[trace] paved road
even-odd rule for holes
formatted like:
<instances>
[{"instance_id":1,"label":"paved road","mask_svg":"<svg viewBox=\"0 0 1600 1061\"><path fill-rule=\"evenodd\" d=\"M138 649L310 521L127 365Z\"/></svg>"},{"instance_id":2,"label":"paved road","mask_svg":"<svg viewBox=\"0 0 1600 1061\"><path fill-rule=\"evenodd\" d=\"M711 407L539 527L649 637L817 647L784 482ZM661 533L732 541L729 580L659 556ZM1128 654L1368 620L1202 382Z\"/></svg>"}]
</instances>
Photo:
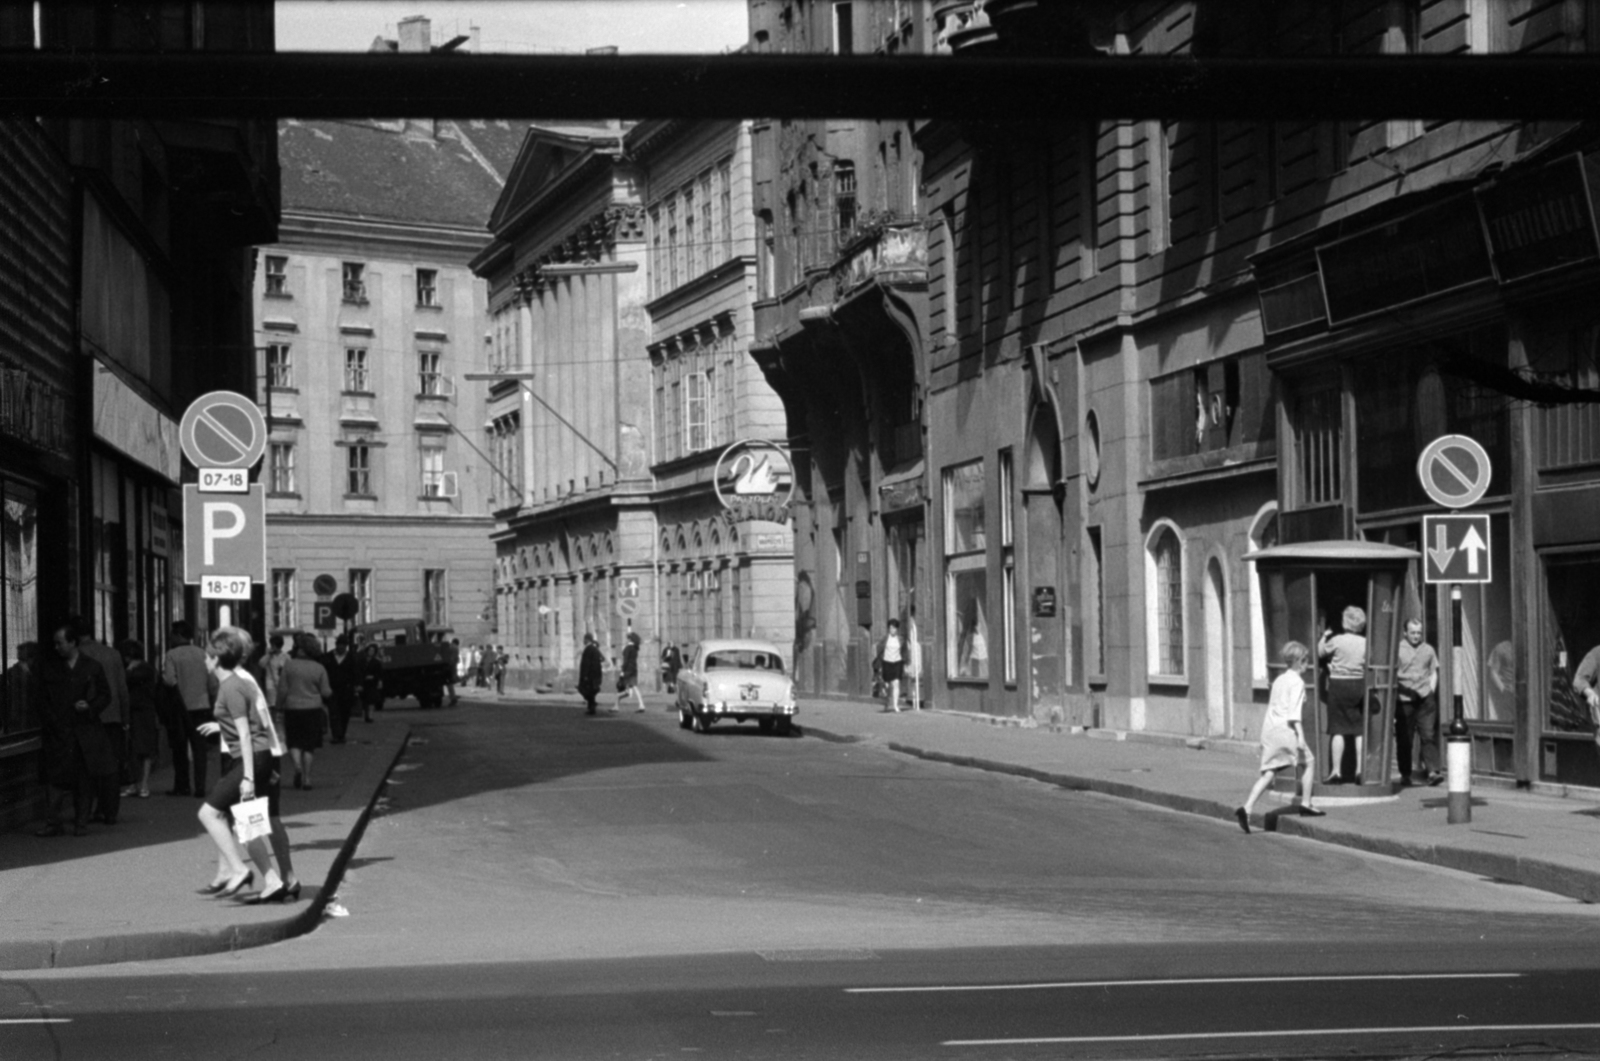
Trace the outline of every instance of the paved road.
<instances>
[{"instance_id":1,"label":"paved road","mask_svg":"<svg viewBox=\"0 0 1600 1061\"><path fill-rule=\"evenodd\" d=\"M1599 1050L1600 910L1544 893L1280 836L1245 836L1231 825L843 744L762 736L751 727L691 735L666 713L585 719L572 704L503 704L412 714L417 739L392 781L387 806L370 827L340 897L350 914L297 941L236 955L0 979L0 1018L71 1022L0 1025L0 1058L367 1057L1006 1057L1445 1052L1487 1043L1533 1042Z\"/></svg>"}]
</instances>

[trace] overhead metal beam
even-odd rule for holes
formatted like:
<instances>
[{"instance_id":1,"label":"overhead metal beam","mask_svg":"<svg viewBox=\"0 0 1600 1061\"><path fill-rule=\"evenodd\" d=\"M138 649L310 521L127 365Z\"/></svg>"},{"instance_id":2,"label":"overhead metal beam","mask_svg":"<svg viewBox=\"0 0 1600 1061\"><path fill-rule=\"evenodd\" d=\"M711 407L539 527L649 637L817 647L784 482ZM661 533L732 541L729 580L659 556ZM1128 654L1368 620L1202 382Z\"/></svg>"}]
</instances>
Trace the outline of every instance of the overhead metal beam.
<instances>
[{"instance_id":1,"label":"overhead metal beam","mask_svg":"<svg viewBox=\"0 0 1600 1061\"><path fill-rule=\"evenodd\" d=\"M0 52L0 111L21 115L55 116L588 118L938 118L999 122L1101 118L1200 118L1253 120L1398 118L1571 119L1600 116L1600 56L1414 56L1265 59L1167 57L1024 58L987 56L643 55L620 56L294 53L106 53Z\"/></svg>"}]
</instances>

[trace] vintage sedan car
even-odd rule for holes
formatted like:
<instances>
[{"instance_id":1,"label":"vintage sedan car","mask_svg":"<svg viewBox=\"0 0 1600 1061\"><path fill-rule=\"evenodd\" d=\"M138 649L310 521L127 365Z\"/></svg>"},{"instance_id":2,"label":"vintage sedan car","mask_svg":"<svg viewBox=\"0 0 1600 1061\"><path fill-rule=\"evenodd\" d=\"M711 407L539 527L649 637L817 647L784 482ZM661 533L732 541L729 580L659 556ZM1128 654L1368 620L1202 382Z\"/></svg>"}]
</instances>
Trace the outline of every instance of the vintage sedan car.
<instances>
[{"instance_id":1,"label":"vintage sedan car","mask_svg":"<svg viewBox=\"0 0 1600 1061\"><path fill-rule=\"evenodd\" d=\"M771 642L751 639L716 639L703 641L693 648L679 673L676 696L680 726L704 733L718 720L756 721L763 731L790 734L796 707L793 688L781 651Z\"/></svg>"}]
</instances>

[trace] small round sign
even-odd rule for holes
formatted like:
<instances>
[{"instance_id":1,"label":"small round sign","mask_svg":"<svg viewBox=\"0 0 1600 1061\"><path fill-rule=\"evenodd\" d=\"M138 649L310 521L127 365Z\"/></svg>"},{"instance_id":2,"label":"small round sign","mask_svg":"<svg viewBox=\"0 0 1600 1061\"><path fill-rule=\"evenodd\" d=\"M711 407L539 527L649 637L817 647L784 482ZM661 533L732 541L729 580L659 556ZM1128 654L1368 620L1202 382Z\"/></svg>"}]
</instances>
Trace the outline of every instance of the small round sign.
<instances>
[{"instance_id":1,"label":"small round sign","mask_svg":"<svg viewBox=\"0 0 1600 1061\"><path fill-rule=\"evenodd\" d=\"M313 589L315 594L320 597L331 597L337 592L338 586L336 578L330 574L320 574L313 580Z\"/></svg>"},{"instance_id":2,"label":"small round sign","mask_svg":"<svg viewBox=\"0 0 1600 1061\"><path fill-rule=\"evenodd\" d=\"M617 601L617 614L623 618L632 618L636 616L638 612L639 603L636 597L620 597Z\"/></svg>"},{"instance_id":3,"label":"small round sign","mask_svg":"<svg viewBox=\"0 0 1600 1061\"><path fill-rule=\"evenodd\" d=\"M229 391L213 391L196 399L187 407L180 424L180 442L183 452L197 468L223 469L252 467L263 456L267 443L267 429L264 417L255 402L240 394Z\"/></svg>"},{"instance_id":4,"label":"small round sign","mask_svg":"<svg viewBox=\"0 0 1600 1061\"><path fill-rule=\"evenodd\" d=\"M354 619L360 611L360 602L355 596L349 593L342 593L333 598L332 605L334 615L339 619L348 621Z\"/></svg>"},{"instance_id":5,"label":"small round sign","mask_svg":"<svg viewBox=\"0 0 1600 1061\"><path fill-rule=\"evenodd\" d=\"M1445 435L1436 439L1425 448L1418 460L1417 471L1423 489L1434 502L1449 508L1465 508L1477 503L1488 490L1492 477L1492 466L1486 450L1472 438L1462 435Z\"/></svg>"}]
</instances>

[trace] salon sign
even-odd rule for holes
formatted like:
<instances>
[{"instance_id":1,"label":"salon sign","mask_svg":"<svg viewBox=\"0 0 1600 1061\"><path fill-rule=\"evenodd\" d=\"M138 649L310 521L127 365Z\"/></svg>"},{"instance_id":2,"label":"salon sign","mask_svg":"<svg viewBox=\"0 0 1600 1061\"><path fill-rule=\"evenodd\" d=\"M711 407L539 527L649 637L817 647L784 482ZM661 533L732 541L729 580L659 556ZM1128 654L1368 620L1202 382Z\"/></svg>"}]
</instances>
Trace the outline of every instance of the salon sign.
<instances>
[{"instance_id":1,"label":"salon sign","mask_svg":"<svg viewBox=\"0 0 1600 1061\"><path fill-rule=\"evenodd\" d=\"M789 520L789 505L794 489L794 474L788 451L778 444L762 440L744 440L731 445L719 456L714 475L714 488L719 501L728 512L730 522L762 521L783 523Z\"/></svg>"}]
</instances>

